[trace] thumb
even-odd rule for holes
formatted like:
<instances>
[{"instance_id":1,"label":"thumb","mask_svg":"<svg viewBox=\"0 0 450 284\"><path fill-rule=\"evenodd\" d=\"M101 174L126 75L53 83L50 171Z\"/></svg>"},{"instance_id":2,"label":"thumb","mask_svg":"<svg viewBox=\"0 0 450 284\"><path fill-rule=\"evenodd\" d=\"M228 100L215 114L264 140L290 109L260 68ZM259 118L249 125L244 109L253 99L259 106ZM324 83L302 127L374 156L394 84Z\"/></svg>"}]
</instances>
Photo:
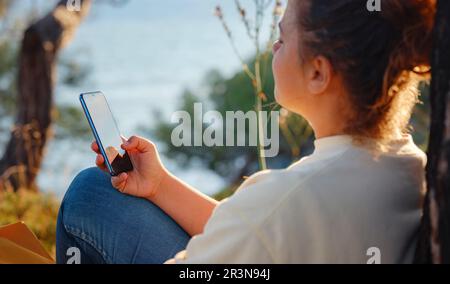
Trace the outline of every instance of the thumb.
<instances>
[{"instance_id":1,"label":"thumb","mask_svg":"<svg viewBox=\"0 0 450 284\"><path fill-rule=\"evenodd\" d=\"M111 180L111 182L114 188L115 188L121 192L124 193L126 187L128 176L129 175L125 173L121 173L120 175L112 177Z\"/></svg>"},{"instance_id":2,"label":"thumb","mask_svg":"<svg viewBox=\"0 0 450 284\"><path fill-rule=\"evenodd\" d=\"M154 144L148 140L141 137L135 136L133 136L125 142L123 143L122 148L127 151L137 151L143 153L149 152L154 150L155 148Z\"/></svg>"}]
</instances>

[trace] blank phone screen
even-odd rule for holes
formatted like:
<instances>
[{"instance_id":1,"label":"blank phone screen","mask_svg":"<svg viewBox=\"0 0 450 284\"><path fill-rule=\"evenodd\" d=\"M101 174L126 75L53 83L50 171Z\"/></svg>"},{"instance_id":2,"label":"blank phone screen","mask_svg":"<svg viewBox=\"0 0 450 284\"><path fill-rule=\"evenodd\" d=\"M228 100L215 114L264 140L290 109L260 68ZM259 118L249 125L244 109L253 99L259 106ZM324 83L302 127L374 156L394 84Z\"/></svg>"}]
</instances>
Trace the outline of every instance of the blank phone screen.
<instances>
[{"instance_id":1,"label":"blank phone screen","mask_svg":"<svg viewBox=\"0 0 450 284\"><path fill-rule=\"evenodd\" d=\"M101 92L97 93L84 94L83 98L92 123L91 127L94 127L100 141L97 141L100 147L102 147L106 155L109 162L113 169L115 174L125 171L130 170L130 162L127 154L121 147L123 140L109 106L104 95Z\"/></svg>"}]
</instances>

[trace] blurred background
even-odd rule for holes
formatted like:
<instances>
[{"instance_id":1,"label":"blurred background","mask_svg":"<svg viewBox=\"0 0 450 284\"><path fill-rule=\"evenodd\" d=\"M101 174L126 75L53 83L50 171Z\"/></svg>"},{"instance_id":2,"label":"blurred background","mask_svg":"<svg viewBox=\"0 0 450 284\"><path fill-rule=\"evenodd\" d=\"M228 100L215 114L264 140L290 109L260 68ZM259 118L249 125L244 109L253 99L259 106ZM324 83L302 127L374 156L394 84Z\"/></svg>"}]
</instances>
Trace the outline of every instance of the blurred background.
<instances>
[{"instance_id":1,"label":"blurred background","mask_svg":"<svg viewBox=\"0 0 450 284\"><path fill-rule=\"evenodd\" d=\"M121 130L125 136L140 135L153 139L161 151L164 164L175 174L205 193L219 199L229 196L244 177L259 170L256 148L247 147L217 148L195 147L175 148L170 142L170 134L175 125L170 122L171 113L178 110L193 112L193 102L203 102L209 110L231 111L255 109L255 86L243 67L255 72L255 61L261 69L262 110L280 110L274 102L270 46L276 34L275 26L285 1L257 0L232 1L228 0L120 0L83 1L81 16L72 20L73 12L55 9L60 0L0 0L0 225L25 220L45 243L48 250L54 250L54 229L56 214L59 203L72 179L82 169L93 166L95 157L88 148L93 138L79 104L78 97L81 92L100 90L105 93ZM281 147L279 156L267 161L269 168L283 168L313 151L313 134L303 118L281 110ZM428 85L424 83L420 86L424 94L412 120L413 133L417 144L426 150L428 131ZM34 125L35 120L20 124L33 113L50 113L48 124L48 137L42 129L30 133L25 126ZM51 19L67 19L67 26L55 30L35 28L52 25ZM35 33L48 41L34 40ZM27 140L28 135L31 141L39 141L39 148ZM38 69L41 60L47 68ZM260 36L255 40L256 31ZM39 100L30 97L40 96Z\"/></svg>"}]
</instances>

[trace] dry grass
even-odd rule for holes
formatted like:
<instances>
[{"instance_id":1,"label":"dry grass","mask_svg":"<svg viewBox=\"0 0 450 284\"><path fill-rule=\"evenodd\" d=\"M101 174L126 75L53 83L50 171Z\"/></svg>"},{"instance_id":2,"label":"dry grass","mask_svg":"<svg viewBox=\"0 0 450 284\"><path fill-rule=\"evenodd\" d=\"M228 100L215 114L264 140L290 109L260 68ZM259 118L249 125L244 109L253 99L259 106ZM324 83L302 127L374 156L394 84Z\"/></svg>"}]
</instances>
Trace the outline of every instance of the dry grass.
<instances>
[{"instance_id":1,"label":"dry grass","mask_svg":"<svg viewBox=\"0 0 450 284\"><path fill-rule=\"evenodd\" d=\"M36 235L50 254L54 257L55 255L56 223L57 215L60 203L56 197L50 194L32 192L24 190L17 191L19 192L8 191L0 192L0 225L4 225L23 221Z\"/></svg>"}]
</instances>

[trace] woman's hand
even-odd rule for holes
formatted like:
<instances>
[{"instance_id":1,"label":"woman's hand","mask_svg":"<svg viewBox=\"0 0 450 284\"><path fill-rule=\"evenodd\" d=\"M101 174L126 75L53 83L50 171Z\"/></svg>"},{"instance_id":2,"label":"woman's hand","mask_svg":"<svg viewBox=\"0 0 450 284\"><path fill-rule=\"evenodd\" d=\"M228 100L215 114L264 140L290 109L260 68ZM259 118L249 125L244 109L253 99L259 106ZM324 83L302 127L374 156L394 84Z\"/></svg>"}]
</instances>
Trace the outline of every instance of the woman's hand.
<instances>
[{"instance_id":1,"label":"woman's hand","mask_svg":"<svg viewBox=\"0 0 450 284\"><path fill-rule=\"evenodd\" d=\"M218 202L188 185L168 172L161 163L156 148L153 143L140 137L133 136L121 147L127 151L133 163L134 170L130 172L121 174L117 177L112 177L112 182L113 186L122 192L131 195L148 199L174 219L190 236L194 236L203 232L205 226ZM104 157L100 154L97 142L92 142L92 148L97 154L96 163L102 170L107 171L104 162Z\"/></svg>"},{"instance_id":2,"label":"woman's hand","mask_svg":"<svg viewBox=\"0 0 450 284\"><path fill-rule=\"evenodd\" d=\"M164 167L161 162L155 145L150 141L141 137L133 136L122 144L121 148L128 152L134 167L133 171L127 173L123 173L111 179L112 185L117 189L123 193L138 197L145 198L150 200L154 199L160 189L160 185L169 175L167 171ZM91 146L92 150L97 153L96 164L102 170L107 171L104 159L99 150L97 143L94 141Z\"/></svg>"}]
</instances>

